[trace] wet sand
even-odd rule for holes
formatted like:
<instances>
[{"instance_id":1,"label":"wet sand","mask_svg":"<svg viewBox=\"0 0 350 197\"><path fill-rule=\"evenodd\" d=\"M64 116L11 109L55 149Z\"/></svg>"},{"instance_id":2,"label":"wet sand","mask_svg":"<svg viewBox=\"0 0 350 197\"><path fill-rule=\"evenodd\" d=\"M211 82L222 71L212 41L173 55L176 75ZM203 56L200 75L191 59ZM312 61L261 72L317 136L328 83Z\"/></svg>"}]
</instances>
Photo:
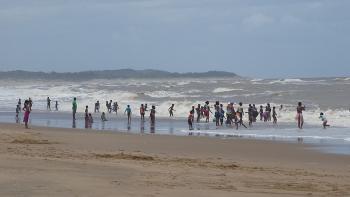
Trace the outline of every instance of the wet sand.
<instances>
[{"instance_id":1,"label":"wet sand","mask_svg":"<svg viewBox=\"0 0 350 197\"><path fill-rule=\"evenodd\" d=\"M350 156L330 154L326 154L312 150L310 145L245 139L225 139L188 136L175 136L144 134L132 134L103 131L36 127L26 130L21 125L9 124L0 124L0 196L152 196L350 196Z\"/></svg>"}]
</instances>

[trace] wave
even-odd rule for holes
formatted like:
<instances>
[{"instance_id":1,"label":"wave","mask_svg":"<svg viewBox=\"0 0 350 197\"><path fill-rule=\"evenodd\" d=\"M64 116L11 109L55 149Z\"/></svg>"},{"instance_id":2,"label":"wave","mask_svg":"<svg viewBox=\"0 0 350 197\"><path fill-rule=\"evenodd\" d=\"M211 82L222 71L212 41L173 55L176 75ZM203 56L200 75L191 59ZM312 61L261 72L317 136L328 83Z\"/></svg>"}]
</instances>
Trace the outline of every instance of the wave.
<instances>
[{"instance_id":1,"label":"wave","mask_svg":"<svg viewBox=\"0 0 350 197\"><path fill-rule=\"evenodd\" d=\"M237 91L241 91L244 89L237 89L223 88L217 88L215 89L211 92L216 93L228 92Z\"/></svg>"}]
</instances>

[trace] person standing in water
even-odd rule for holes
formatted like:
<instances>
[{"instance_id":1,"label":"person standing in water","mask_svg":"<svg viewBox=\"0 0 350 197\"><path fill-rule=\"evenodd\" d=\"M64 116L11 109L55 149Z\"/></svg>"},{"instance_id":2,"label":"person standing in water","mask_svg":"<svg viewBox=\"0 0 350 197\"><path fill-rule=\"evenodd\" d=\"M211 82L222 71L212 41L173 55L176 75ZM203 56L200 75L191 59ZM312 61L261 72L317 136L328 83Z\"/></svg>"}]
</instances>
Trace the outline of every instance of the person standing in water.
<instances>
[{"instance_id":1,"label":"person standing in water","mask_svg":"<svg viewBox=\"0 0 350 197\"><path fill-rule=\"evenodd\" d=\"M47 110L51 110L51 100L48 96L47 99Z\"/></svg>"},{"instance_id":2,"label":"person standing in water","mask_svg":"<svg viewBox=\"0 0 350 197\"><path fill-rule=\"evenodd\" d=\"M89 128L89 117L88 106L86 106L85 111L85 128Z\"/></svg>"},{"instance_id":3,"label":"person standing in water","mask_svg":"<svg viewBox=\"0 0 350 197\"><path fill-rule=\"evenodd\" d=\"M56 102L55 100L55 110L58 111L58 105L59 105L57 100Z\"/></svg>"},{"instance_id":4,"label":"person standing in water","mask_svg":"<svg viewBox=\"0 0 350 197\"><path fill-rule=\"evenodd\" d=\"M118 112L119 106L117 101L116 103L115 101L114 106L114 111L116 114L117 116Z\"/></svg>"},{"instance_id":5,"label":"person standing in water","mask_svg":"<svg viewBox=\"0 0 350 197\"><path fill-rule=\"evenodd\" d=\"M32 110L33 102L31 98L30 97L28 101L29 102L29 106L30 112Z\"/></svg>"},{"instance_id":6,"label":"person standing in water","mask_svg":"<svg viewBox=\"0 0 350 197\"><path fill-rule=\"evenodd\" d=\"M271 121L271 110L272 112L270 104L268 102L265 110L267 113L267 121Z\"/></svg>"},{"instance_id":7,"label":"person standing in water","mask_svg":"<svg viewBox=\"0 0 350 197\"><path fill-rule=\"evenodd\" d=\"M275 105L272 110L272 112L273 124L275 124L276 126L277 122L277 115Z\"/></svg>"},{"instance_id":8,"label":"person standing in water","mask_svg":"<svg viewBox=\"0 0 350 197\"><path fill-rule=\"evenodd\" d=\"M174 116L173 111L175 111L174 108L174 104L172 104L170 108L169 106L168 112L169 110L169 116L172 117Z\"/></svg>"},{"instance_id":9,"label":"person standing in water","mask_svg":"<svg viewBox=\"0 0 350 197\"><path fill-rule=\"evenodd\" d=\"M18 100L19 112L21 109L21 99Z\"/></svg>"},{"instance_id":10,"label":"person standing in water","mask_svg":"<svg viewBox=\"0 0 350 197\"><path fill-rule=\"evenodd\" d=\"M152 106L150 113L151 126L152 125L156 124L155 123L155 116L156 112L155 108L156 110L155 106Z\"/></svg>"},{"instance_id":11,"label":"person standing in water","mask_svg":"<svg viewBox=\"0 0 350 197\"><path fill-rule=\"evenodd\" d=\"M25 127L26 129L30 128L28 126L30 111L31 112L29 100L26 100L24 104L23 111L25 111L23 121L25 123Z\"/></svg>"},{"instance_id":12,"label":"person standing in water","mask_svg":"<svg viewBox=\"0 0 350 197\"><path fill-rule=\"evenodd\" d=\"M18 107L20 106L17 104L16 109L16 123L20 122L19 121L19 112L22 110Z\"/></svg>"},{"instance_id":13,"label":"person standing in water","mask_svg":"<svg viewBox=\"0 0 350 197\"><path fill-rule=\"evenodd\" d=\"M206 119L206 122L209 122L210 117L209 113L212 113L210 109L209 102L210 101L206 101L204 107L204 115Z\"/></svg>"},{"instance_id":14,"label":"person standing in water","mask_svg":"<svg viewBox=\"0 0 350 197\"><path fill-rule=\"evenodd\" d=\"M328 122L326 117L322 111L320 114L319 120L320 118L323 123L324 124L322 124L324 129L326 129L326 127L330 127L331 126L326 123Z\"/></svg>"},{"instance_id":15,"label":"person standing in water","mask_svg":"<svg viewBox=\"0 0 350 197\"><path fill-rule=\"evenodd\" d=\"M264 112L262 104L260 107L259 113L260 117L260 121L264 121L263 120L264 115L263 117Z\"/></svg>"},{"instance_id":16,"label":"person standing in water","mask_svg":"<svg viewBox=\"0 0 350 197\"><path fill-rule=\"evenodd\" d=\"M141 121L144 121L145 112L145 108L143 103L142 105L141 103L140 110Z\"/></svg>"},{"instance_id":17,"label":"person standing in water","mask_svg":"<svg viewBox=\"0 0 350 197\"><path fill-rule=\"evenodd\" d=\"M188 120L189 130L193 130L193 122L194 116L191 110L188 117Z\"/></svg>"},{"instance_id":18,"label":"person standing in water","mask_svg":"<svg viewBox=\"0 0 350 197\"><path fill-rule=\"evenodd\" d=\"M127 105L127 109L126 107L124 114L127 114L128 122L129 125L131 122L131 116L132 112L130 106L131 105Z\"/></svg>"},{"instance_id":19,"label":"person standing in water","mask_svg":"<svg viewBox=\"0 0 350 197\"><path fill-rule=\"evenodd\" d=\"M301 129L303 128L304 121L302 112L305 110L305 106L302 106L302 102L298 102L297 111L296 119L297 119L298 124L298 128Z\"/></svg>"},{"instance_id":20,"label":"person standing in water","mask_svg":"<svg viewBox=\"0 0 350 197\"><path fill-rule=\"evenodd\" d=\"M201 106L199 103L196 109L197 117L197 123L200 122L201 114Z\"/></svg>"},{"instance_id":21,"label":"person standing in water","mask_svg":"<svg viewBox=\"0 0 350 197\"><path fill-rule=\"evenodd\" d=\"M238 121L240 124L241 126L243 122L244 110L242 104L243 106L242 102L240 102L238 107L237 108L236 112L238 113L236 113L238 116L239 121Z\"/></svg>"},{"instance_id":22,"label":"person standing in water","mask_svg":"<svg viewBox=\"0 0 350 197\"><path fill-rule=\"evenodd\" d=\"M98 100L95 104L94 112L96 113L99 112L100 106L100 104Z\"/></svg>"},{"instance_id":23,"label":"person standing in water","mask_svg":"<svg viewBox=\"0 0 350 197\"><path fill-rule=\"evenodd\" d=\"M73 120L76 120L77 104L77 101L75 100L77 100L75 96L72 103L73 118Z\"/></svg>"},{"instance_id":24,"label":"person standing in water","mask_svg":"<svg viewBox=\"0 0 350 197\"><path fill-rule=\"evenodd\" d=\"M220 125L223 126L223 124L225 116L225 112L223 108L223 104L220 104Z\"/></svg>"}]
</instances>

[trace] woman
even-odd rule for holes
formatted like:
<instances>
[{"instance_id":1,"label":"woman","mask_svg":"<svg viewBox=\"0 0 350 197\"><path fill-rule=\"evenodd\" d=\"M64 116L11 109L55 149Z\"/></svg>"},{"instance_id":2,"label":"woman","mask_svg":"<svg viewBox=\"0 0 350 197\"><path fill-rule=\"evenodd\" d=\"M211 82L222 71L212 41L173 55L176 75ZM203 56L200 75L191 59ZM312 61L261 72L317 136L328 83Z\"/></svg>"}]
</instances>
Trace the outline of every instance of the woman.
<instances>
[{"instance_id":1,"label":"woman","mask_svg":"<svg viewBox=\"0 0 350 197\"><path fill-rule=\"evenodd\" d=\"M299 102L297 108L297 113L296 117L298 124L298 128L301 129L302 129L304 121L303 118L302 111L306 110L305 109L305 106L302 106L302 102Z\"/></svg>"},{"instance_id":2,"label":"woman","mask_svg":"<svg viewBox=\"0 0 350 197\"><path fill-rule=\"evenodd\" d=\"M25 100L24 106L22 110L25 111L24 116L23 122L25 123L25 128L28 129L28 125L30 110L31 112L30 104L29 100Z\"/></svg>"}]
</instances>

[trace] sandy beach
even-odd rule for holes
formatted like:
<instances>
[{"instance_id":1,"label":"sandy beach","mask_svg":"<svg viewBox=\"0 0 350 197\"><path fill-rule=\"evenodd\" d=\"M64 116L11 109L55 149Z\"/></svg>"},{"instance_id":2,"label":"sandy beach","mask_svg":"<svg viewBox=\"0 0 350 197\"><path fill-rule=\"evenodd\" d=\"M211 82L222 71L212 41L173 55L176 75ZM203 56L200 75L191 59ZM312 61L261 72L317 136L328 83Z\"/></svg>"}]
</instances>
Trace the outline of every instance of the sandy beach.
<instances>
[{"instance_id":1,"label":"sandy beach","mask_svg":"<svg viewBox=\"0 0 350 197\"><path fill-rule=\"evenodd\" d=\"M350 196L350 157L345 155L325 154L311 149L310 145L245 139L225 139L189 136L175 136L140 134L116 133L102 131L35 127L25 130L22 125L8 124L0 124L0 196L154 196Z\"/></svg>"}]
</instances>

